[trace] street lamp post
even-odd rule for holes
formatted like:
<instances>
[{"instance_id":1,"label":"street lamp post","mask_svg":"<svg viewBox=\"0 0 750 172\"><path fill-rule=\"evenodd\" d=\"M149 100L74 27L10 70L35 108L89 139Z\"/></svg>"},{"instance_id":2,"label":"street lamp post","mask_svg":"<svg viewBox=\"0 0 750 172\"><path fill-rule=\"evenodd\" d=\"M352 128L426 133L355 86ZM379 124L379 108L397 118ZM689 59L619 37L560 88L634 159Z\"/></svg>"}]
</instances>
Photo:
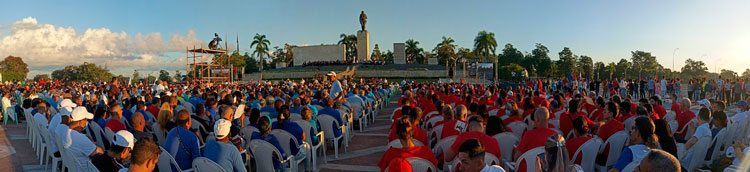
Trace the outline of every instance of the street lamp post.
<instances>
[{"instance_id":1,"label":"street lamp post","mask_svg":"<svg viewBox=\"0 0 750 172\"><path fill-rule=\"evenodd\" d=\"M673 52L673 68L672 68L675 73L677 71L675 67L675 55L677 50L679 50L679 48L675 48ZM674 75L673 76L674 78Z\"/></svg>"}]
</instances>

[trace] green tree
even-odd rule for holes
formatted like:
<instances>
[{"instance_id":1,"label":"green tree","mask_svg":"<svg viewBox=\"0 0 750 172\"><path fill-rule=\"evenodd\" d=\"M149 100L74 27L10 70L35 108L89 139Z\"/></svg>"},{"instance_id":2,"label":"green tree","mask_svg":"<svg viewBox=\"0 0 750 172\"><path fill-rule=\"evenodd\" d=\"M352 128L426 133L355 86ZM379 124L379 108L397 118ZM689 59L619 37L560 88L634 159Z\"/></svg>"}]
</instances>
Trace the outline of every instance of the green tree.
<instances>
[{"instance_id":1,"label":"green tree","mask_svg":"<svg viewBox=\"0 0 750 172\"><path fill-rule=\"evenodd\" d=\"M594 73L591 79L600 80L604 77L605 78L609 76L609 73L607 72L608 68L609 67L602 62L597 62L595 63L594 64Z\"/></svg>"},{"instance_id":2,"label":"green tree","mask_svg":"<svg viewBox=\"0 0 750 172\"><path fill-rule=\"evenodd\" d=\"M377 44L375 44L373 51L371 55L371 59L377 61L383 61L383 58L382 53L379 48L379 45Z\"/></svg>"},{"instance_id":3,"label":"green tree","mask_svg":"<svg viewBox=\"0 0 750 172\"><path fill-rule=\"evenodd\" d=\"M139 74L138 70L134 70L133 75L132 73L132 78L133 78L131 82L134 83L138 83L141 79L140 72Z\"/></svg>"},{"instance_id":4,"label":"green tree","mask_svg":"<svg viewBox=\"0 0 750 172\"><path fill-rule=\"evenodd\" d=\"M742 73L742 77L746 79L749 79L750 77L750 69L747 69Z\"/></svg>"},{"instance_id":5,"label":"green tree","mask_svg":"<svg viewBox=\"0 0 750 172\"><path fill-rule=\"evenodd\" d=\"M177 71L176 69L175 74L173 78L178 82L180 82L184 80L184 78L180 71L178 69ZM244 59L243 62L241 63L244 63Z\"/></svg>"},{"instance_id":6,"label":"green tree","mask_svg":"<svg viewBox=\"0 0 750 172\"><path fill-rule=\"evenodd\" d=\"M594 78L592 77L593 73L593 62L592 58L588 56L583 55L578 59L580 60L579 63L580 69L583 77L588 78Z\"/></svg>"},{"instance_id":7,"label":"green tree","mask_svg":"<svg viewBox=\"0 0 750 172\"><path fill-rule=\"evenodd\" d=\"M617 73L617 68L614 62L610 62L607 66L607 68L606 72L608 72L609 76L608 74L609 78L607 79L612 79L613 76L616 71Z\"/></svg>"},{"instance_id":8,"label":"green tree","mask_svg":"<svg viewBox=\"0 0 750 172\"><path fill-rule=\"evenodd\" d=\"M477 54L482 56L485 59L489 58L490 55L494 55L497 45L497 43L495 39L495 34L491 32L488 32L483 30L478 33L474 40L474 50Z\"/></svg>"},{"instance_id":9,"label":"green tree","mask_svg":"<svg viewBox=\"0 0 750 172\"><path fill-rule=\"evenodd\" d=\"M634 70L630 70L632 66L632 63L625 59L621 59L615 66L615 71L617 72L612 74L614 75L610 77L621 78L629 78L633 79L634 78L638 78L637 73L638 72L633 73L636 75L627 76L629 75L627 75L629 71L636 71Z\"/></svg>"},{"instance_id":10,"label":"green tree","mask_svg":"<svg viewBox=\"0 0 750 172\"><path fill-rule=\"evenodd\" d=\"M246 51L245 54L243 56L245 60L246 65L247 64L244 69L245 69L244 73L250 73L259 72L260 70L260 65L258 61L254 58L250 56Z\"/></svg>"},{"instance_id":11,"label":"green tree","mask_svg":"<svg viewBox=\"0 0 750 172\"><path fill-rule=\"evenodd\" d=\"M109 81L114 75L107 69L102 68L92 63L85 62L79 66L71 65L67 66L62 69L56 70L52 72L52 78L56 80L62 80L85 81Z\"/></svg>"},{"instance_id":12,"label":"green tree","mask_svg":"<svg viewBox=\"0 0 750 172\"><path fill-rule=\"evenodd\" d=\"M505 46L498 58L499 64L501 66L509 65L509 64L513 63L520 64L524 67L528 69L529 68L531 64L526 65L522 64L522 61L524 57L523 53L514 47L512 44L509 43L505 45Z\"/></svg>"},{"instance_id":13,"label":"green tree","mask_svg":"<svg viewBox=\"0 0 750 172\"><path fill-rule=\"evenodd\" d=\"M539 43L537 43L535 48L532 52L533 64L535 64L533 68L534 68L536 74L540 76L551 76L553 73L553 65L552 61L548 55L549 51L547 47Z\"/></svg>"},{"instance_id":14,"label":"green tree","mask_svg":"<svg viewBox=\"0 0 750 172\"><path fill-rule=\"evenodd\" d=\"M342 44L345 45L346 53L346 59L351 61L352 60L355 58L356 58L357 52L357 39L356 35L351 34L349 35L342 33L340 36L341 39L338 42L338 44Z\"/></svg>"},{"instance_id":15,"label":"green tree","mask_svg":"<svg viewBox=\"0 0 750 172\"><path fill-rule=\"evenodd\" d=\"M4 59L5 60L0 61L0 72L2 75L2 80L5 81L18 81L25 80L27 76L29 71L28 66L23 60L22 58L13 56L9 56Z\"/></svg>"},{"instance_id":16,"label":"green tree","mask_svg":"<svg viewBox=\"0 0 750 172\"><path fill-rule=\"evenodd\" d=\"M33 79L34 81L38 81L42 80L49 81L50 79L49 74L38 74L34 76Z\"/></svg>"},{"instance_id":17,"label":"green tree","mask_svg":"<svg viewBox=\"0 0 750 172\"><path fill-rule=\"evenodd\" d=\"M638 51L631 51L632 56L631 58L633 71L634 70L638 72L638 77L646 76L651 77L656 75L659 70L660 70L661 66L657 61L655 56L651 55L651 53L650 52Z\"/></svg>"},{"instance_id":18,"label":"green tree","mask_svg":"<svg viewBox=\"0 0 750 172\"><path fill-rule=\"evenodd\" d=\"M160 70L159 73L159 80L164 81L169 83L173 83L172 82L169 72L168 72L165 70Z\"/></svg>"},{"instance_id":19,"label":"green tree","mask_svg":"<svg viewBox=\"0 0 750 172\"><path fill-rule=\"evenodd\" d=\"M251 48L255 47L255 50L253 51L254 55L260 59L261 63L259 71L261 72L260 77L261 81L263 78L262 72L263 70L263 66L265 63L264 56L269 56L269 52L268 54L270 42L266 37L267 36L256 33L250 46Z\"/></svg>"},{"instance_id":20,"label":"green tree","mask_svg":"<svg viewBox=\"0 0 750 172\"><path fill-rule=\"evenodd\" d=\"M433 51L436 52L439 63L443 65L450 61L454 61L455 51L457 46L454 44L455 42L451 37L447 37L443 36L441 42L437 44Z\"/></svg>"},{"instance_id":21,"label":"green tree","mask_svg":"<svg viewBox=\"0 0 750 172\"><path fill-rule=\"evenodd\" d=\"M387 52L383 54L383 58L385 62L390 64L394 63L394 61L393 52L391 50L387 50Z\"/></svg>"},{"instance_id":22,"label":"green tree","mask_svg":"<svg viewBox=\"0 0 750 172\"><path fill-rule=\"evenodd\" d=\"M424 51L423 49L418 47L419 41L416 41L412 39L410 39L405 42L405 54L408 62L411 63L423 64L424 62L424 54L421 53Z\"/></svg>"},{"instance_id":23,"label":"green tree","mask_svg":"<svg viewBox=\"0 0 750 172\"><path fill-rule=\"evenodd\" d=\"M724 79L735 79L739 77L737 73L738 72L735 72L731 70L725 69L721 69L720 74L719 76Z\"/></svg>"},{"instance_id":24,"label":"green tree","mask_svg":"<svg viewBox=\"0 0 750 172\"><path fill-rule=\"evenodd\" d=\"M703 78L707 76L708 74L708 69L705 64L705 63L699 60L698 61L690 59L685 60L685 67L684 65L681 69L681 78L686 79L690 79Z\"/></svg>"},{"instance_id":25,"label":"green tree","mask_svg":"<svg viewBox=\"0 0 750 172\"><path fill-rule=\"evenodd\" d=\"M520 81L521 77L518 77L524 69L523 67L517 64L513 63L511 63L511 64L499 67L499 79L508 80L512 80L513 78L512 76L512 72L515 72L517 77L516 77L514 81Z\"/></svg>"},{"instance_id":26,"label":"green tree","mask_svg":"<svg viewBox=\"0 0 750 172\"><path fill-rule=\"evenodd\" d=\"M558 53L559 57L559 60L557 61L559 72L559 74L561 74L564 76L570 73L572 75L576 72L580 72L580 69L578 64L579 62L578 57L575 55L573 53L568 47L564 47L562 51Z\"/></svg>"}]
</instances>

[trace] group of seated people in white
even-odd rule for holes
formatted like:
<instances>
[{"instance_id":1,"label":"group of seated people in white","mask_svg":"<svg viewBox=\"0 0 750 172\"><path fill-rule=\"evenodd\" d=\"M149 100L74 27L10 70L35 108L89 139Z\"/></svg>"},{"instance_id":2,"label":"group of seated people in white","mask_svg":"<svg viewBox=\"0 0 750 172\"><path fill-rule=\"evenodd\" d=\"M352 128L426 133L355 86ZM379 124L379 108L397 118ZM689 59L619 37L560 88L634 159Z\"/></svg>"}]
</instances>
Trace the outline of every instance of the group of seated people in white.
<instances>
[{"instance_id":1,"label":"group of seated people in white","mask_svg":"<svg viewBox=\"0 0 750 172\"><path fill-rule=\"evenodd\" d=\"M43 145L49 150L37 149L40 160L55 159L51 166L53 170L84 171L181 171L189 170L200 171L314 171L317 158L322 155L314 148L322 145L323 153L327 148L325 142L338 152L339 145L347 146L352 128L363 127L380 108L380 103L391 96L391 85L377 80L370 82L341 84L334 76L330 82L298 83L292 82L219 85L215 86L169 86L158 84L152 87L144 85L121 86L116 83L66 86L52 88L45 86L28 89L11 86L14 90L6 90L2 100L10 99L12 92L38 92L39 96L25 97L27 105L10 105L2 111L19 111L26 115L32 137L40 139L30 139L35 145ZM353 118L371 118L363 123L355 123ZM80 88L88 89L92 92L83 92Z\"/></svg>"},{"instance_id":2,"label":"group of seated people in white","mask_svg":"<svg viewBox=\"0 0 750 172\"><path fill-rule=\"evenodd\" d=\"M588 93L557 90L539 90L524 87L508 88L462 84L410 83L402 86L403 94L399 100L399 107L393 113L392 118L394 122L389 133L389 148L378 163L380 171L461 171L465 172L498 171L606 171L614 172L631 171L743 171L748 169L747 148L750 134L748 104L745 100L735 102L730 116L724 102L704 99L696 102L672 94L668 103L663 103L661 97L655 96L633 102L631 96L624 97L614 96L605 100L594 91ZM554 92L547 96L545 91ZM666 111L664 104L671 108Z\"/></svg>"}]
</instances>

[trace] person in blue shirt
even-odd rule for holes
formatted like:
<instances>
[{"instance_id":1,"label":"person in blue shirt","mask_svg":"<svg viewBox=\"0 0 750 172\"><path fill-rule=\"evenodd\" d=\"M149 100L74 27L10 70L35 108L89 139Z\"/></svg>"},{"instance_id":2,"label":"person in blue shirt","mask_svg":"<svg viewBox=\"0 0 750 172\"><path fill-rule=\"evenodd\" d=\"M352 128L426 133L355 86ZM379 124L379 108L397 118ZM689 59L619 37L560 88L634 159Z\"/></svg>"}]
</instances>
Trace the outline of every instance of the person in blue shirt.
<instances>
[{"instance_id":1,"label":"person in blue shirt","mask_svg":"<svg viewBox=\"0 0 750 172\"><path fill-rule=\"evenodd\" d=\"M182 110L178 112L175 120L178 126L170 130L166 136L165 146L165 150L169 152L173 157L178 164L180 169L188 169L192 168L192 160L198 157L201 157L201 153L199 147L199 141L197 133L189 130L192 123L190 115L187 110Z\"/></svg>"},{"instance_id":2,"label":"person in blue shirt","mask_svg":"<svg viewBox=\"0 0 750 172\"><path fill-rule=\"evenodd\" d=\"M299 98L294 98L292 102L292 107L289 108L291 114L292 113L297 113L299 114L301 110L301 99Z\"/></svg>"},{"instance_id":3,"label":"person in blue shirt","mask_svg":"<svg viewBox=\"0 0 750 172\"><path fill-rule=\"evenodd\" d=\"M314 119L312 119L312 113L310 108L305 106L303 106L300 112L300 113L302 120L309 122L316 130L310 130L310 133L308 133L311 138L311 145L317 145L320 141L317 135L316 131L321 131L320 127Z\"/></svg>"},{"instance_id":4,"label":"person in blue shirt","mask_svg":"<svg viewBox=\"0 0 750 172\"><path fill-rule=\"evenodd\" d=\"M619 172L623 170L626 166L632 162L636 162L642 160L651 149L658 149L658 140L654 134L655 130L655 126L651 119L645 116L640 116L635 119L635 124L629 131L630 137L630 141L631 145L625 148L620 155L613 168L608 171L611 172Z\"/></svg>"},{"instance_id":5,"label":"person in blue shirt","mask_svg":"<svg viewBox=\"0 0 750 172\"><path fill-rule=\"evenodd\" d=\"M245 172L246 170L241 154L237 148L231 143L229 143L230 137L230 129L232 125L230 121L223 119L219 119L214 126L214 132L216 139L210 140L206 143L202 150L204 157L210 159L218 164L226 171Z\"/></svg>"},{"instance_id":6,"label":"person in blue shirt","mask_svg":"<svg viewBox=\"0 0 750 172\"><path fill-rule=\"evenodd\" d=\"M304 131L297 123L290 121L290 116L289 107L286 105L282 105L279 109L278 113L277 122L273 122L272 128L281 129L290 133L296 138L297 142L295 143L290 140L289 142L291 154L295 156L296 160L300 160L307 156L310 145L304 142L306 139L306 135ZM309 165L305 160L305 169L309 169Z\"/></svg>"},{"instance_id":7,"label":"person in blue shirt","mask_svg":"<svg viewBox=\"0 0 750 172\"><path fill-rule=\"evenodd\" d=\"M334 129L334 136L337 137L342 135L342 131L341 129L343 125L344 124L345 124L341 114L339 111L333 108L334 103L332 98L328 97L325 102L325 107L319 111L319 115L327 115L332 117L338 121L338 126L334 126L337 124L333 123L332 126Z\"/></svg>"},{"instance_id":8,"label":"person in blue shirt","mask_svg":"<svg viewBox=\"0 0 750 172\"><path fill-rule=\"evenodd\" d=\"M194 105L201 104L205 104L205 100L204 102L201 97L199 92L196 90L195 89L192 93L192 95L189 99L189 102Z\"/></svg>"},{"instance_id":9,"label":"person in blue shirt","mask_svg":"<svg viewBox=\"0 0 750 172\"><path fill-rule=\"evenodd\" d=\"M265 117L261 117L258 122L259 132L254 132L251 137L251 140L263 140L271 144L278 150L282 157L279 159L286 159L287 155L285 151L283 149L278 140L275 136L270 134L272 128L270 123L271 119L266 116ZM281 165L281 162L277 161L277 158L273 158L274 160L274 165L275 169L280 169Z\"/></svg>"}]
</instances>

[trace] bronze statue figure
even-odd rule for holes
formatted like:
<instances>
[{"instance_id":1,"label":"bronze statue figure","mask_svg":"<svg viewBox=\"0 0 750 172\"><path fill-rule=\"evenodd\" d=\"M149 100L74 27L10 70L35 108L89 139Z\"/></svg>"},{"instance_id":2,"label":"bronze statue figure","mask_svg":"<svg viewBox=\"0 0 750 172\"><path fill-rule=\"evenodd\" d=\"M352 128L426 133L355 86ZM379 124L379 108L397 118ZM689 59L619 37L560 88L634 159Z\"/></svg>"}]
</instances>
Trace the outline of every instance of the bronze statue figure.
<instances>
[{"instance_id":1,"label":"bronze statue figure","mask_svg":"<svg viewBox=\"0 0 750 172\"><path fill-rule=\"evenodd\" d=\"M365 25L367 21L366 22L367 18L367 17L364 11L362 11L359 17L359 19L363 32L365 29Z\"/></svg>"},{"instance_id":2,"label":"bronze statue figure","mask_svg":"<svg viewBox=\"0 0 750 172\"><path fill-rule=\"evenodd\" d=\"M215 38L212 39L212 41L210 41L208 47L209 45L209 49L213 50L220 49L220 44L218 43L222 41L222 40L216 32L215 34Z\"/></svg>"}]
</instances>

